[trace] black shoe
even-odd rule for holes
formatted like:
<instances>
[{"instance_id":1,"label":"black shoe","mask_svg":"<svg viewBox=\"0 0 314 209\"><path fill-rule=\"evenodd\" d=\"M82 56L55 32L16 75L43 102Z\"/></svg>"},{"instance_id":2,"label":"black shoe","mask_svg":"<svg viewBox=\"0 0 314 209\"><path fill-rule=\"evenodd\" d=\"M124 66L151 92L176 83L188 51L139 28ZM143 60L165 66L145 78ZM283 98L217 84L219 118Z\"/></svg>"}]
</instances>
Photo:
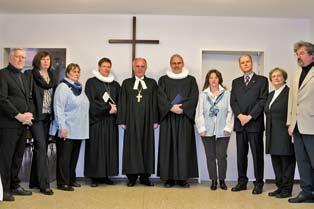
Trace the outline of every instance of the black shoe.
<instances>
[{"instance_id":1,"label":"black shoe","mask_svg":"<svg viewBox=\"0 0 314 209\"><path fill-rule=\"evenodd\" d=\"M248 189L247 188L247 186L243 184L237 184L236 186L231 189L231 191L236 192L240 191Z\"/></svg>"},{"instance_id":2,"label":"black shoe","mask_svg":"<svg viewBox=\"0 0 314 209\"><path fill-rule=\"evenodd\" d=\"M74 191L74 188L72 186L66 185L61 185L57 186L57 189L65 191Z\"/></svg>"},{"instance_id":3,"label":"black shoe","mask_svg":"<svg viewBox=\"0 0 314 209\"><path fill-rule=\"evenodd\" d=\"M185 180L178 180L177 183L180 187L185 188L189 188L190 186L190 184Z\"/></svg>"},{"instance_id":4,"label":"black shoe","mask_svg":"<svg viewBox=\"0 0 314 209\"><path fill-rule=\"evenodd\" d=\"M15 200L14 196L10 193L8 192L4 192L3 195L3 201L15 201Z\"/></svg>"},{"instance_id":5,"label":"black shoe","mask_svg":"<svg viewBox=\"0 0 314 209\"><path fill-rule=\"evenodd\" d=\"M217 180L212 180L212 183L210 187L211 190L216 190L217 188Z\"/></svg>"},{"instance_id":6,"label":"black shoe","mask_svg":"<svg viewBox=\"0 0 314 209\"><path fill-rule=\"evenodd\" d=\"M257 195L257 194L261 194L263 191L263 186L254 186L253 191L252 189L252 194Z\"/></svg>"},{"instance_id":7,"label":"black shoe","mask_svg":"<svg viewBox=\"0 0 314 209\"><path fill-rule=\"evenodd\" d=\"M137 182L132 181L128 181L127 186L130 187L134 187L136 183Z\"/></svg>"},{"instance_id":8,"label":"black shoe","mask_svg":"<svg viewBox=\"0 0 314 209\"><path fill-rule=\"evenodd\" d=\"M277 193L276 198L285 198L290 197L293 195L289 192L282 192L278 194Z\"/></svg>"},{"instance_id":9,"label":"black shoe","mask_svg":"<svg viewBox=\"0 0 314 209\"><path fill-rule=\"evenodd\" d=\"M142 184L148 186L154 186L154 184L148 179L144 179L146 180L140 180L140 184Z\"/></svg>"},{"instance_id":10,"label":"black shoe","mask_svg":"<svg viewBox=\"0 0 314 209\"><path fill-rule=\"evenodd\" d=\"M288 201L290 203L300 203L305 202L309 200L313 200L312 199L311 195L306 195L302 193L299 193L296 197L292 198L289 198Z\"/></svg>"},{"instance_id":11,"label":"black shoe","mask_svg":"<svg viewBox=\"0 0 314 209\"><path fill-rule=\"evenodd\" d=\"M227 190L227 185L226 185L224 180L219 180L220 188L224 190Z\"/></svg>"},{"instance_id":12,"label":"black shoe","mask_svg":"<svg viewBox=\"0 0 314 209\"><path fill-rule=\"evenodd\" d=\"M44 194L45 195L53 195L54 193L52 189L48 188L44 189L40 189L40 193Z\"/></svg>"},{"instance_id":13,"label":"black shoe","mask_svg":"<svg viewBox=\"0 0 314 209\"><path fill-rule=\"evenodd\" d=\"M98 183L97 182L93 182L89 185L92 187L98 187Z\"/></svg>"},{"instance_id":14,"label":"black shoe","mask_svg":"<svg viewBox=\"0 0 314 209\"><path fill-rule=\"evenodd\" d=\"M272 197L277 195L281 193L281 189L277 188L279 189L277 189L274 191L267 193L269 194L267 195Z\"/></svg>"},{"instance_id":15,"label":"black shoe","mask_svg":"<svg viewBox=\"0 0 314 209\"><path fill-rule=\"evenodd\" d=\"M103 183L109 185L114 185L115 184L112 180L107 177L105 179L104 177Z\"/></svg>"},{"instance_id":16,"label":"black shoe","mask_svg":"<svg viewBox=\"0 0 314 209\"><path fill-rule=\"evenodd\" d=\"M14 195L18 195L27 196L32 195L32 192L24 189L23 187L19 186L17 188L13 189L11 189L11 193Z\"/></svg>"},{"instance_id":17,"label":"black shoe","mask_svg":"<svg viewBox=\"0 0 314 209\"><path fill-rule=\"evenodd\" d=\"M72 187L81 187L81 184L77 183L78 182L74 182L69 185Z\"/></svg>"},{"instance_id":18,"label":"black shoe","mask_svg":"<svg viewBox=\"0 0 314 209\"><path fill-rule=\"evenodd\" d=\"M169 188L173 187L175 183L174 184L174 180L168 180L164 183L164 187Z\"/></svg>"}]
</instances>

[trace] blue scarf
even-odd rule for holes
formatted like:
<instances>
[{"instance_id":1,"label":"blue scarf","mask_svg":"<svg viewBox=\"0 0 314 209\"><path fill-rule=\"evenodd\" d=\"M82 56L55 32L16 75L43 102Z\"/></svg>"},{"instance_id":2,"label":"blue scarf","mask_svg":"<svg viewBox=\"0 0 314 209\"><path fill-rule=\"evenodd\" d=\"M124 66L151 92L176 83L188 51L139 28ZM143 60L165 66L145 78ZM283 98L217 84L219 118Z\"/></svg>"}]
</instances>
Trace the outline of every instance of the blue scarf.
<instances>
[{"instance_id":1,"label":"blue scarf","mask_svg":"<svg viewBox=\"0 0 314 209\"><path fill-rule=\"evenodd\" d=\"M60 81L64 83L65 83L71 90L75 96L79 96L81 94L82 90L82 85L80 83L76 82L73 84L64 79Z\"/></svg>"}]
</instances>

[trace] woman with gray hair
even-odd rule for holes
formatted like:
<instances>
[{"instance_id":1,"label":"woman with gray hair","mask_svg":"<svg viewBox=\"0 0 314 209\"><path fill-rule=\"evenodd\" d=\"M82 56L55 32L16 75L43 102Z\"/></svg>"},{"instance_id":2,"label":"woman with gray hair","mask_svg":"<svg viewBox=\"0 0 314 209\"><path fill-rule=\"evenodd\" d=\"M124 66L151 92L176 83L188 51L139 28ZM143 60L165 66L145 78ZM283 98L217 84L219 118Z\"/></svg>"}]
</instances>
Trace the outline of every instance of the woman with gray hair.
<instances>
[{"instance_id":1,"label":"woman with gray hair","mask_svg":"<svg viewBox=\"0 0 314 209\"><path fill-rule=\"evenodd\" d=\"M286 71L280 68L275 68L270 71L269 75L269 79L276 90L270 92L266 102L264 111L266 116L266 154L270 154L275 175L275 179L277 188L276 190L268 193L269 196L273 196L279 198L283 198L290 197L292 192L293 186L295 169L296 161L294 153L294 147L286 125L287 118L288 98L289 92L289 88L286 84L287 75Z\"/></svg>"}]
</instances>

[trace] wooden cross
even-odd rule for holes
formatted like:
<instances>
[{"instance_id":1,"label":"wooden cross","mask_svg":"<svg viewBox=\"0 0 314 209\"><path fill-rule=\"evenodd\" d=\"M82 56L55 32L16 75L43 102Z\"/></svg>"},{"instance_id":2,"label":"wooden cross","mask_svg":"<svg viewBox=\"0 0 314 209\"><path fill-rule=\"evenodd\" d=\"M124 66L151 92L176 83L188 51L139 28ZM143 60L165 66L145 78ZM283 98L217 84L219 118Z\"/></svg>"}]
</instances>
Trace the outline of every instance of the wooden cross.
<instances>
[{"instance_id":1,"label":"wooden cross","mask_svg":"<svg viewBox=\"0 0 314 209\"><path fill-rule=\"evenodd\" d=\"M159 44L159 40L137 40L136 37L136 18L137 17L133 16L133 22L132 35L132 39L109 39L109 43L112 44L132 44L132 62L135 59L136 55L136 44Z\"/></svg>"}]
</instances>

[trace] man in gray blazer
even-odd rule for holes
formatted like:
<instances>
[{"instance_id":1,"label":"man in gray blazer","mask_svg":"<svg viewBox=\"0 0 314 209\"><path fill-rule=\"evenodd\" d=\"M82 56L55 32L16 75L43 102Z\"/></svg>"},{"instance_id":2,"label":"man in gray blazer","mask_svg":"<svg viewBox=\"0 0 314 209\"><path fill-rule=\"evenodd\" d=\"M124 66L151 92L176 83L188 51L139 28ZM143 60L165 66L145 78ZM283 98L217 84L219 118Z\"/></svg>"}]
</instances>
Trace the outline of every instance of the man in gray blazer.
<instances>
[{"instance_id":1,"label":"man in gray blazer","mask_svg":"<svg viewBox=\"0 0 314 209\"><path fill-rule=\"evenodd\" d=\"M291 89L289 93L289 97L287 121L289 134L293 137L296 158L300 175L301 185L300 184L302 190L296 197L288 199L290 203L296 203L305 202L314 198L314 124L314 101L313 97L314 93L314 45L308 42L300 41L294 45L294 51L297 57L298 63L301 69L296 70L292 79Z\"/></svg>"}]
</instances>

